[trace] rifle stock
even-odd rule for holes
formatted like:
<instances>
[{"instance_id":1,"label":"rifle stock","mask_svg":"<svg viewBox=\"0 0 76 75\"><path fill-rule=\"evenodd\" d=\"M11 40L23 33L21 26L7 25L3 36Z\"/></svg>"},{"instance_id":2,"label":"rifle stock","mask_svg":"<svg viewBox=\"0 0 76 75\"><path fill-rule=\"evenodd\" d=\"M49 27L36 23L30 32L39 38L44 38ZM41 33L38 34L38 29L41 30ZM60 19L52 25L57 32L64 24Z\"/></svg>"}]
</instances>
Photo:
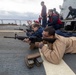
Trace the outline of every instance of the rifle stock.
<instances>
[{"instance_id":1,"label":"rifle stock","mask_svg":"<svg viewBox=\"0 0 76 75\"><path fill-rule=\"evenodd\" d=\"M57 38L50 39L52 38L43 38L42 40L49 43L54 43L56 39Z\"/></svg>"},{"instance_id":2,"label":"rifle stock","mask_svg":"<svg viewBox=\"0 0 76 75\"><path fill-rule=\"evenodd\" d=\"M39 42L43 41L44 43L44 40L47 44L47 42L50 43L54 43L56 39L57 38L50 39L52 38L43 38L33 37L28 38L31 40L31 43Z\"/></svg>"}]
</instances>

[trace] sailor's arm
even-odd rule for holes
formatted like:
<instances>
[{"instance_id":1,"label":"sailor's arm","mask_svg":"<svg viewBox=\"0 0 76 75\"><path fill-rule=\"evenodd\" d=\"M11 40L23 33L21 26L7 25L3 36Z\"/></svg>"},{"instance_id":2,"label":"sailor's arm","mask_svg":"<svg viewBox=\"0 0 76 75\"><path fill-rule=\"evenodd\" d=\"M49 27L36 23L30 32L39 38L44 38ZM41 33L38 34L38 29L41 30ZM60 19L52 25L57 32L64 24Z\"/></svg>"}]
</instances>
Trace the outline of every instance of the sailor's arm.
<instances>
[{"instance_id":1,"label":"sailor's arm","mask_svg":"<svg viewBox=\"0 0 76 75\"><path fill-rule=\"evenodd\" d=\"M65 52L66 45L63 43L59 43L61 42L58 43L53 46L53 50L49 49L48 46L45 45L43 46L41 52L42 50L42 53L46 60L54 64L59 64Z\"/></svg>"},{"instance_id":2,"label":"sailor's arm","mask_svg":"<svg viewBox=\"0 0 76 75\"><path fill-rule=\"evenodd\" d=\"M66 18L67 19L70 15L72 13L69 12Z\"/></svg>"}]
</instances>

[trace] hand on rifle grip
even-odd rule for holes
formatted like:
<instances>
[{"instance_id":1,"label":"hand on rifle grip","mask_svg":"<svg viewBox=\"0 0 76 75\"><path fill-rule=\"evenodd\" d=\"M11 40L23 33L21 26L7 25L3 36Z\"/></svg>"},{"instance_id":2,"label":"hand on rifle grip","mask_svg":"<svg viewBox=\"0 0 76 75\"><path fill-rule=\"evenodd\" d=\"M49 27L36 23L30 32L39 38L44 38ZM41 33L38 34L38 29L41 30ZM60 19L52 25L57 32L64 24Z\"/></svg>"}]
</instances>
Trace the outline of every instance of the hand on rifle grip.
<instances>
[{"instance_id":1,"label":"hand on rifle grip","mask_svg":"<svg viewBox=\"0 0 76 75\"><path fill-rule=\"evenodd\" d=\"M42 48L44 45L44 43L42 42L39 43L39 48Z\"/></svg>"}]
</instances>

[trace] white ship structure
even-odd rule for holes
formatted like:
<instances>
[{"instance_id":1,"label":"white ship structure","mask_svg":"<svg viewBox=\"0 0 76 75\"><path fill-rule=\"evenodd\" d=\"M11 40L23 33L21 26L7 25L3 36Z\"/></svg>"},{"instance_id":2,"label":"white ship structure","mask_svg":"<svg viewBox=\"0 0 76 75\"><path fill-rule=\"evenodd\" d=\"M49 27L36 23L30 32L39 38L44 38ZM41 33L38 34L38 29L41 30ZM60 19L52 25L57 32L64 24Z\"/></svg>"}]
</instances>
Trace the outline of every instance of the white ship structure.
<instances>
[{"instance_id":1,"label":"white ship structure","mask_svg":"<svg viewBox=\"0 0 76 75\"><path fill-rule=\"evenodd\" d=\"M61 12L60 12L64 19L65 19L69 12L68 7L71 6L74 8L76 8L76 0L63 0L63 3L61 7L60 5ZM70 15L70 17L71 17L71 16Z\"/></svg>"}]
</instances>

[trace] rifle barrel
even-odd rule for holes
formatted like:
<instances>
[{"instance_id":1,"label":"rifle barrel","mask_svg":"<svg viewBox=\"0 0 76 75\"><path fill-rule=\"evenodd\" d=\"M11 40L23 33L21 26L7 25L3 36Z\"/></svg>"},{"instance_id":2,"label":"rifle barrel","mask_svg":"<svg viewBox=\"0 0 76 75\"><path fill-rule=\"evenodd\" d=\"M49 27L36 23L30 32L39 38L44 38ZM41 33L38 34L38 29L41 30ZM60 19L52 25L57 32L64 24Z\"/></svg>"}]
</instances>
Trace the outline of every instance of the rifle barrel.
<instances>
[{"instance_id":1,"label":"rifle barrel","mask_svg":"<svg viewBox=\"0 0 76 75\"><path fill-rule=\"evenodd\" d=\"M4 38L12 38L16 39L23 40L26 38L30 38L26 36L16 36L15 34L15 37L4 36Z\"/></svg>"},{"instance_id":2,"label":"rifle barrel","mask_svg":"<svg viewBox=\"0 0 76 75\"><path fill-rule=\"evenodd\" d=\"M4 36L4 38L16 38L14 37Z\"/></svg>"}]
</instances>

